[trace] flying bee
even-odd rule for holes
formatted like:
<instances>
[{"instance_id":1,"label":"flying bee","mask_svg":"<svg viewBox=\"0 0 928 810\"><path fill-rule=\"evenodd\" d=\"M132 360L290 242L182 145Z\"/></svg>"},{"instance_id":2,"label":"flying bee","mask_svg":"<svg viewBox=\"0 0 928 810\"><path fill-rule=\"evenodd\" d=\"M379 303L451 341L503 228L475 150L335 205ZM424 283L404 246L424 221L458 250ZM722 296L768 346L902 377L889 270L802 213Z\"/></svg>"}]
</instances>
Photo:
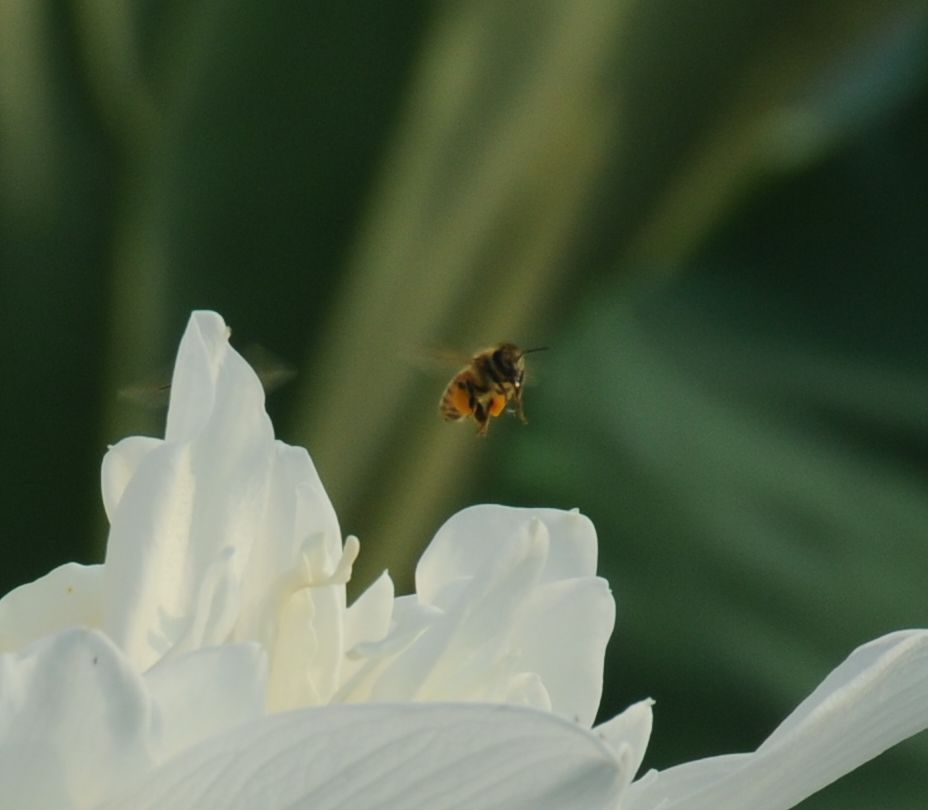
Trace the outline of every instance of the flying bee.
<instances>
[{"instance_id":1,"label":"flying bee","mask_svg":"<svg viewBox=\"0 0 928 810\"><path fill-rule=\"evenodd\" d=\"M522 401L525 372L524 356L529 353L548 349L544 347L523 350L511 343L502 343L474 355L468 364L454 376L445 389L440 402L440 413L446 421L456 421L472 416L478 425L478 435L487 436L490 418L500 416L510 403L514 403L516 415L526 424Z\"/></svg>"}]
</instances>

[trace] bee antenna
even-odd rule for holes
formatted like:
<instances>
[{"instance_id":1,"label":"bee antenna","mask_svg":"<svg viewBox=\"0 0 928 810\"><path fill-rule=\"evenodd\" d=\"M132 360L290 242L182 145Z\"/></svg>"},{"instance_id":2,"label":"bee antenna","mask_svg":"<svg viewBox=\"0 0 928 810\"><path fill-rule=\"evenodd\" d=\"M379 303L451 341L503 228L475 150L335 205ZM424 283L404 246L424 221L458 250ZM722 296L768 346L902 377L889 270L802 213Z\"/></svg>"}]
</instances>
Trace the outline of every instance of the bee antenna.
<instances>
[{"instance_id":1,"label":"bee antenna","mask_svg":"<svg viewBox=\"0 0 928 810\"><path fill-rule=\"evenodd\" d=\"M523 350L522 355L541 351L549 350L549 347L545 346L537 347L529 349Z\"/></svg>"}]
</instances>

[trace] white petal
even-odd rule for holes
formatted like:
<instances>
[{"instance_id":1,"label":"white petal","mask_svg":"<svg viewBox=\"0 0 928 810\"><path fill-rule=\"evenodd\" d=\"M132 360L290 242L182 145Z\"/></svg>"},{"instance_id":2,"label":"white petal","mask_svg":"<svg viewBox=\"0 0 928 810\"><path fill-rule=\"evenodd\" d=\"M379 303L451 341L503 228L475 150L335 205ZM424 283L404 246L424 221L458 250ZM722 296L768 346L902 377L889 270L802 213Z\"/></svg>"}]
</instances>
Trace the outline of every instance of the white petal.
<instances>
[{"instance_id":1,"label":"white petal","mask_svg":"<svg viewBox=\"0 0 928 810\"><path fill-rule=\"evenodd\" d=\"M514 633L514 644L520 653L520 666L539 674L550 696L552 710L564 717L590 727L598 709L602 690L605 649L615 625L615 603L607 582L601 578L589 577L541 585L526 601L519 626Z\"/></svg>"},{"instance_id":2,"label":"white petal","mask_svg":"<svg viewBox=\"0 0 928 810\"><path fill-rule=\"evenodd\" d=\"M538 584L548 555L548 536L543 524L536 523L531 530L514 536L491 557L487 558L464 587L455 593L455 599L430 621L429 625L386 669L371 693L374 700L468 700L501 701L508 690L510 677L525 670L512 645L513 634L529 596Z\"/></svg>"},{"instance_id":3,"label":"white petal","mask_svg":"<svg viewBox=\"0 0 928 810\"><path fill-rule=\"evenodd\" d=\"M883 702L889 697L876 688L886 680L886 688L902 688L907 677L928 680L928 637L928 631L898 631L881 637L854 650L781 724L758 749L762 751L781 744L790 745L795 736L803 733L803 727L809 723L821 723L820 716L830 716L843 703L846 707L856 698L878 695ZM907 722L919 724L918 713Z\"/></svg>"},{"instance_id":4,"label":"white petal","mask_svg":"<svg viewBox=\"0 0 928 810\"><path fill-rule=\"evenodd\" d=\"M173 634L171 647L163 657L173 657L203 647L221 644L228 640L239 613L240 601L239 579L235 567L235 552L231 549L226 549L206 568L188 615L184 620L176 622L173 626L183 629Z\"/></svg>"},{"instance_id":5,"label":"white petal","mask_svg":"<svg viewBox=\"0 0 928 810\"><path fill-rule=\"evenodd\" d=\"M661 771L650 770L631 785L627 791L621 806L621 810L664 810L671 805L679 808L678 800L698 794L702 790L736 773L754 755L748 754L737 754L713 757L690 762ZM721 808L733 807L729 804L722 804ZM683 807L687 806L684 800Z\"/></svg>"},{"instance_id":6,"label":"white petal","mask_svg":"<svg viewBox=\"0 0 928 810\"><path fill-rule=\"evenodd\" d=\"M273 712L319 704L323 701L320 692L311 675L311 667L319 658L319 643L314 627L315 606L312 594L306 589L291 595L275 616L275 637L270 649L270 668L268 690L268 709Z\"/></svg>"},{"instance_id":7,"label":"white petal","mask_svg":"<svg viewBox=\"0 0 928 810\"><path fill-rule=\"evenodd\" d=\"M85 566L75 563L66 563L35 581L16 588L0 599L0 652L15 650L44 636L65 628L75 626L100 627L102 622L103 602L102 586L103 576L102 565Z\"/></svg>"},{"instance_id":8,"label":"white petal","mask_svg":"<svg viewBox=\"0 0 928 810\"><path fill-rule=\"evenodd\" d=\"M345 618L345 640L346 650L352 650L356 645L368 642L378 641L386 635L390 625L394 595L394 585L389 575L385 570L355 601L348 609Z\"/></svg>"},{"instance_id":9,"label":"white petal","mask_svg":"<svg viewBox=\"0 0 928 810\"><path fill-rule=\"evenodd\" d=\"M463 578L471 577L510 540L529 531L532 520L539 520L547 527L550 538L550 550L542 581L596 575L597 544L595 530L589 519L577 512L552 509L523 509L491 505L480 505L463 510L452 517L441 527L420 560L416 570L416 591L425 603L434 603L443 588Z\"/></svg>"},{"instance_id":10,"label":"white petal","mask_svg":"<svg viewBox=\"0 0 928 810\"><path fill-rule=\"evenodd\" d=\"M307 451L300 447L292 447L279 442L276 445L279 454L287 454L293 457L296 474L292 476L294 495L288 496L296 500L296 518L295 523L298 540L303 541L304 550L310 551L310 567L314 576L331 575L343 552L342 538L335 510L326 492L316 469ZM289 495L286 484L276 484L285 494ZM317 537L317 542L305 544L306 537Z\"/></svg>"},{"instance_id":11,"label":"white petal","mask_svg":"<svg viewBox=\"0 0 928 810\"><path fill-rule=\"evenodd\" d=\"M405 810L560 810L611 810L617 806L624 774L610 751L594 734L545 713L503 706L437 704L331 706L272 716L206 743L174 760L120 802L107 805L107 810L170 808L174 810L298 810L369 810L401 807Z\"/></svg>"},{"instance_id":12,"label":"white petal","mask_svg":"<svg viewBox=\"0 0 928 810\"><path fill-rule=\"evenodd\" d=\"M333 697L332 702L359 702L373 699L373 691L386 668L408 648L412 645L419 636L435 624L446 621L445 615L441 610L421 604L414 594L393 599L389 633L380 640L363 641L347 649L343 663L345 679L338 692Z\"/></svg>"},{"instance_id":13,"label":"white petal","mask_svg":"<svg viewBox=\"0 0 928 810\"><path fill-rule=\"evenodd\" d=\"M197 436L188 444L165 443L145 455L122 494L113 516L106 565L107 579L106 628L143 670L166 654L224 640L236 625L235 639L272 643L268 623L289 593L279 593L280 588L300 589L335 574L343 551L336 516L306 451L273 441L267 418L248 391L249 382L241 379L214 400L214 408ZM334 617L325 641L340 642L340 617ZM344 609L344 588L332 586L337 614ZM232 366L227 362L220 371L219 384L225 380Z\"/></svg>"},{"instance_id":14,"label":"white petal","mask_svg":"<svg viewBox=\"0 0 928 810\"><path fill-rule=\"evenodd\" d=\"M786 810L895 744L928 727L928 630L896 632L859 648L821 684L754 754L705 760L669 769L632 786L626 808L665 808L669 810L737 810Z\"/></svg>"},{"instance_id":15,"label":"white petal","mask_svg":"<svg viewBox=\"0 0 928 810\"><path fill-rule=\"evenodd\" d=\"M393 615L394 585L388 573L384 571L355 601L347 610L344 617L344 643L345 655L341 663L341 682L338 693L332 697L339 702L345 701L354 702L367 698L376 673L368 655L376 643L385 638L390 628Z\"/></svg>"},{"instance_id":16,"label":"white petal","mask_svg":"<svg viewBox=\"0 0 928 810\"><path fill-rule=\"evenodd\" d=\"M342 552L341 536L336 514L309 456L304 449L275 442L272 448L266 498L255 526L256 536L243 581L243 610L253 618L262 615L267 607L265 601L277 587L282 576L293 576L295 567L299 567L302 575L303 555L307 557L309 579L323 579L335 569ZM261 630L256 627L243 627L247 638L259 638ZM312 583L303 580L292 583L292 587L304 587Z\"/></svg>"},{"instance_id":17,"label":"white petal","mask_svg":"<svg viewBox=\"0 0 928 810\"><path fill-rule=\"evenodd\" d=\"M345 610L345 587L340 585L319 587L310 590L314 608L314 614L312 618L312 628L318 651L314 660L310 661L306 670L322 700L327 703L337 688L340 675L340 664L343 657L344 647L342 620Z\"/></svg>"},{"instance_id":18,"label":"white petal","mask_svg":"<svg viewBox=\"0 0 928 810\"><path fill-rule=\"evenodd\" d=\"M552 711L551 698L542 679L536 672L522 672L512 676L509 680L508 687L502 699L503 703L533 708L547 712Z\"/></svg>"},{"instance_id":19,"label":"white petal","mask_svg":"<svg viewBox=\"0 0 928 810\"><path fill-rule=\"evenodd\" d=\"M204 589L230 599L237 595L235 557L248 558L254 535L255 502L263 501L260 453L248 453L250 463L232 464L221 458L211 461L209 446L165 444L148 454L127 488L113 517L105 564L105 588L104 625L109 635L123 648L143 671L183 641L188 649L194 641L191 634L201 634L219 618L229 619L229 607L214 606Z\"/></svg>"},{"instance_id":20,"label":"white petal","mask_svg":"<svg viewBox=\"0 0 928 810\"><path fill-rule=\"evenodd\" d=\"M245 404L263 412L264 395L260 381L240 355L229 349L228 342L230 331L220 316L215 312L197 311L192 314L180 344L172 378L171 393L165 436L168 441L186 442L197 436L211 418L219 400L232 388L237 388L244 397Z\"/></svg>"},{"instance_id":21,"label":"white petal","mask_svg":"<svg viewBox=\"0 0 928 810\"><path fill-rule=\"evenodd\" d=\"M630 706L621 713L610 720L594 728L594 732L619 756L623 751L627 751L629 776L632 779L640 767L651 735L653 720L652 699L645 699Z\"/></svg>"},{"instance_id":22,"label":"white petal","mask_svg":"<svg viewBox=\"0 0 928 810\"><path fill-rule=\"evenodd\" d=\"M19 653L0 656L0 781L4 808L90 808L138 779L151 765L149 742L152 735L152 708L141 681L117 649L101 633L74 628L40 640Z\"/></svg>"},{"instance_id":23,"label":"white petal","mask_svg":"<svg viewBox=\"0 0 928 810\"><path fill-rule=\"evenodd\" d=\"M126 487L141 463L150 452L163 444L163 440L146 437L129 437L112 446L105 455L101 468L101 488L104 508L108 519L111 521Z\"/></svg>"},{"instance_id":24,"label":"white petal","mask_svg":"<svg viewBox=\"0 0 928 810\"><path fill-rule=\"evenodd\" d=\"M263 715L265 703L265 655L257 644L238 644L199 650L156 665L144 674L144 683L158 709L160 734L157 754L158 760L164 760L205 739Z\"/></svg>"},{"instance_id":25,"label":"white petal","mask_svg":"<svg viewBox=\"0 0 928 810\"><path fill-rule=\"evenodd\" d=\"M143 670L158 660L187 633L191 622L202 621L193 614L202 603L200 591L207 572L231 549L237 561L232 579L239 579L258 537L267 502L271 465L276 452L271 427L264 410L260 385L245 362L214 335L203 342L194 316L178 355L215 369L215 390L199 400L190 393L201 385L191 380L172 409L185 426L181 433L190 434L195 421L198 430L187 444L167 441L145 455L123 493L114 512L107 550L105 624L109 633ZM179 412L183 402L197 412L188 420ZM219 358L198 356L208 348L223 355ZM221 592L228 595L234 588L225 587Z\"/></svg>"}]
</instances>

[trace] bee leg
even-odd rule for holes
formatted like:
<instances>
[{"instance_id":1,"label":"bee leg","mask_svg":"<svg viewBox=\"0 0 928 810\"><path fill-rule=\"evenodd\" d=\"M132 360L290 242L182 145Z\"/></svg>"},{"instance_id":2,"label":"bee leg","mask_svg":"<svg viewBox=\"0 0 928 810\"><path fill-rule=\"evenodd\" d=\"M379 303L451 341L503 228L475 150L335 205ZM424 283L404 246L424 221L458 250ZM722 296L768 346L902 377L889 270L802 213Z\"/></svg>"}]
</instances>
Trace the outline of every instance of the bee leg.
<instances>
[{"instance_id":1,"label":"bee leg","mask_svg":"<svg viewBox=\"0 0 928 810\"><path fill-rule=\"evenodd\" d=\"M477 435L483 437L487 436L490 419L490 414L483 405L484 404L477 402L473 415L479 426L478 428Z\"/></svg>"},{"instance_id":2,"label":"bee leg","mask_svg":"<svg viewBox=\"0 0 928 810\"><path fill-rule=\"evenodd\" d=\"M522 390L520 387L514 399L516 406L516 413L522 424L527 424L528 421L524 413L522 395Z\"/></svg>"}]
</instances>

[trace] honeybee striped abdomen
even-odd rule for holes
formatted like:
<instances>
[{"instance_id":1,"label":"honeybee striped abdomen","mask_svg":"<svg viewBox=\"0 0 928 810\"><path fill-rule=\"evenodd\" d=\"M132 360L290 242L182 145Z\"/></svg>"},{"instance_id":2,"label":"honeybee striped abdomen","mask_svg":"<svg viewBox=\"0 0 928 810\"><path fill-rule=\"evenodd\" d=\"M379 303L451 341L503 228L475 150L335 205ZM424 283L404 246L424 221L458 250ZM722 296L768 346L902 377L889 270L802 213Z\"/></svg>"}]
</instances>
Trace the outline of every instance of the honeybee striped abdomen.
<instances>
[{"instance_id":1,"label":"honeybee striped abdomen","mask_svg":"<svg viewBox=\"0 0 928 810\"><path fill-rule=\"evenodd\" d=\"M474 413L478 405L475 392L469 380L465 379L463 373L458 374L446 388L442 397L440 405L441 414L448 421L457 421Z\"/></svg>"}]
</instances>

